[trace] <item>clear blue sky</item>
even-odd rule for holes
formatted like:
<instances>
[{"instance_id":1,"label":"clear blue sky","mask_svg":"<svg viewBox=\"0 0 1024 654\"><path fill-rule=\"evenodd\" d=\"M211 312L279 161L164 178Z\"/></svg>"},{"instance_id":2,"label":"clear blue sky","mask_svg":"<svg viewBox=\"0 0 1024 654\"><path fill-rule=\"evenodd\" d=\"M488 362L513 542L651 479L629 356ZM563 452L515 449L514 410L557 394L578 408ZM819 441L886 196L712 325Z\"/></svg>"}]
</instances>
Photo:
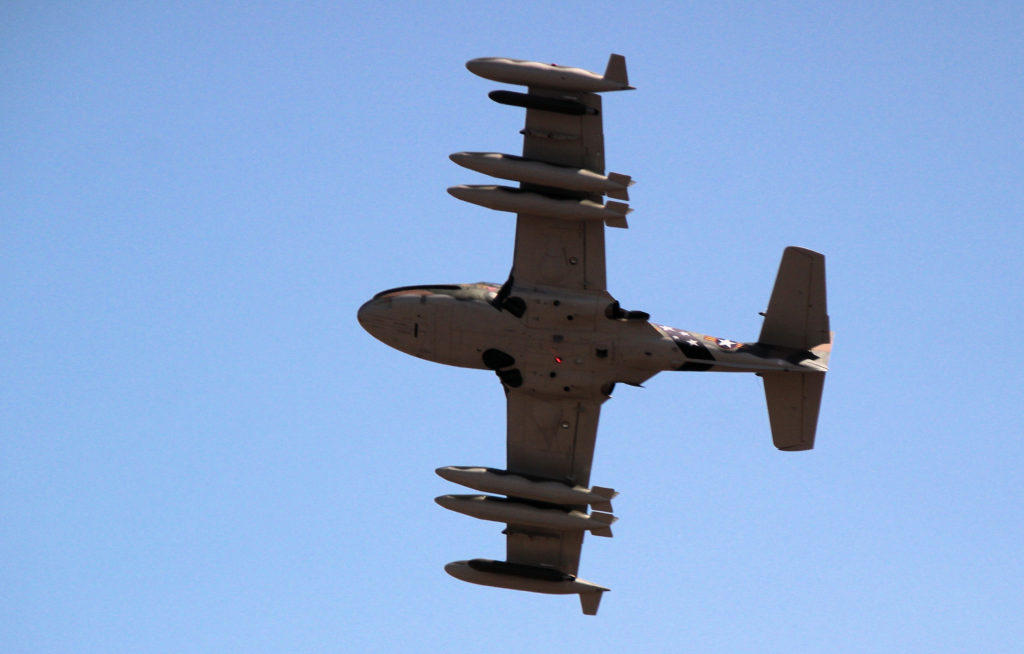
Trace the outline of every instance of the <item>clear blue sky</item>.
<instances>
[{"instance_id":1,"label":"clear blue sky","mask_svg":"<svg viewBox=\"0 0 1024 654\"><path fill-rule=\"evenodd\" d=\"M4 653L710 651L737 652L1019 652L1024 638L1024 357L1013 341L1024 320L1024 7L1019 3L645 3L573 2L423 3L2 3L0 21L0 645ZM377 290L403 284L504 280L512 258L512 218L453 200L444 188L483 180L446 159L460 150L519 151L522 112L487 100L495 85L464 70L470 57L511 56L602 70L610 51L626 55L634 91L604 97L608 168L635 176L630 230L608 234L609 286L625 307L648 310L656 321L736 339L755 338L782 248L793 243L826 252L835 348L814 452L784 455L772 449L759 381L752 376L664 373L642 389L622 388L603 411L592 481L621 490L615 539L587 539L580 576L611 587L596 618L581 616L577 600L464 585L442 571L449 560L504 556L500 526L444 511L431 499L456 489L433 474L435 466L504 464L504 398L493 374L441 367L392 351L360 330L355 309Z\"/></svg>"}]
</instances>

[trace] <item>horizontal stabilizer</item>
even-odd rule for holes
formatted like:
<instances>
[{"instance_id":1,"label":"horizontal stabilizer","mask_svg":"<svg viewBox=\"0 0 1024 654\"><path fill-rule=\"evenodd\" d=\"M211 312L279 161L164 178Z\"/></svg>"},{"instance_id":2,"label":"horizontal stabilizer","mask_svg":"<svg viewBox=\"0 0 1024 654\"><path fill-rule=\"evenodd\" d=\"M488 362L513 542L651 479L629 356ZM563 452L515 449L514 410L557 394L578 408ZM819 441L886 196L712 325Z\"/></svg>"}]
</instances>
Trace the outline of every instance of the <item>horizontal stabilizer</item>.
<instances>
[{"instance_id":1,"label":"horizontal stabilizer","mask_svg":"<svg viewBox=\"0 0 1024 654\"><path fill-rule=\"evenodd\" d=\"M808 450L813 448L825 376L824 372L774 372L761 374L765 391L772 434L774 444L779 450L790 451Z\"/></svg>"},{"instance_id":2,"label":"horizontal stabilizer","mask_svg":"<svg viewBox=\"0 0 1024 654\"><path fill-rule=\"evenodd\" d=\"M797 247L787 247L784 251L758 342L762 344L806 350L830 341L829 319L827 315L824 254Z\"/></svg>"}]
</instances>

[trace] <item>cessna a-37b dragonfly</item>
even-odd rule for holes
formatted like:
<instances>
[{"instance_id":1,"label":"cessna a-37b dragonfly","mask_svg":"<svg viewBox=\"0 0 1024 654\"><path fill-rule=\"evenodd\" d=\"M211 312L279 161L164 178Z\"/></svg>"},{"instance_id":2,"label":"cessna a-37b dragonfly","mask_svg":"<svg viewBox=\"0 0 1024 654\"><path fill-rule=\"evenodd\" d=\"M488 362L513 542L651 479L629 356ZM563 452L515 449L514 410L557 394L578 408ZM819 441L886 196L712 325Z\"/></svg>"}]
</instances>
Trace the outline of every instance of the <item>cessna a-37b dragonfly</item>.
<instances>
[{"instance_id":1,"label":"cessna a-37b dragonfly","mask_svg":"<svg viewBox=\"0 0 1024 654\"><path fill-rule=\"evenodd\" d=\"M518 188L491 185L451 187L450 195L487 208L518 213L511 274L504 284L479 283L395 288L379 293L359 309L358 320L377 339L405 353L439 363L496 371L507 398L507 468L448 466L436 470L445 479L491 495L445 495L435 500L443 507L478 518L506 524L507 561L479 559L449 563L444 569L455 578L483 585L553 594L579 594L584 614L595 614L605 588L576 577L584 534L611 536L613 489L589 485L600 408L617 382L638 385L661 371L753 372L763 379L773 442L782 451L812 449L820 402L831 347L823 255L799 247L786 247L757 342L740 342L652 323L645 312L623 310L606 289L604 226L625 228L630 177L605 171L600 92L630 89L623 56L611 55L604 76L580 69L504 58L480 58L467 62L468 70L490 80L529 87L527 94L503 90L490 93L492 100L526 109L523 156L463 151L450 157L456 164L519 184Z\"/></svg>"}]
</instances>

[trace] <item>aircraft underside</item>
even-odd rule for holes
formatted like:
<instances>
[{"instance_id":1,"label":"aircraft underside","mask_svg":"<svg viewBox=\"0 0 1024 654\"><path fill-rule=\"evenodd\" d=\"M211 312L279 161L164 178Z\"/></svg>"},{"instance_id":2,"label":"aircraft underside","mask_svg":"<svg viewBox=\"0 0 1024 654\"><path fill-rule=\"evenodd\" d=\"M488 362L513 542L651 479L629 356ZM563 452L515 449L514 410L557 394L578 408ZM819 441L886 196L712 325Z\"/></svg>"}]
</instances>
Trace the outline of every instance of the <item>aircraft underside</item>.
<instances>
[{"instance_id":1,"label":"aircraft underside","mask_svg":"<svg viewBox=\"0 0 1024 654\"><path fill-rule=\"evenodd\" d=\"M618 383L638 385L661 371L753 372L763 379L773 443L780 450L799 451L813 448L822 389L832 345L826 306L824 256L792 246L784 252L758 340L742 342L652 323L646 312L624 310L607 290L604 244L604 227L626 228L631 176L604 171L601 92L629 89L624 57L611 55L604 76L580 69L501 58L474 59L466 64L470 71L484 78L528 87L528 93L496 91L489 96L498 103L526 108L522 155L462 151L450 156L457 165L516 183L520 186L464 185L449 188L450 195L469 203L516 214L516 234L511 275L502 285L485 283L409 286L380 292L359 309L358 320L375 338L405 353L442 364L494 371L504 390L507 409L507 461L504 469L484 466L446 466L436 469L441 477L485 494L440 496L435 501L446 509L505 525L506 561L482 558L450 562L444 569L456 578L478 584L549 594L578 594L585 614L595 614L605 588L577 577L584 534L612 537L614 489L589 484L600 409Z\"/></svg>"}]
</instances>

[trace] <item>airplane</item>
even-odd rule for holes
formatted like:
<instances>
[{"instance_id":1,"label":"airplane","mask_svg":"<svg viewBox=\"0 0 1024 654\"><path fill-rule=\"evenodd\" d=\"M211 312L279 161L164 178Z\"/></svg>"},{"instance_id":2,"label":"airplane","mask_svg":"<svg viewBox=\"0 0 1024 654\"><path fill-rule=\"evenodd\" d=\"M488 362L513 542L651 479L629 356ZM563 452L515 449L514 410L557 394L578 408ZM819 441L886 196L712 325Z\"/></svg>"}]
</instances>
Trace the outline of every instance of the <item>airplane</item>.
<instances>
[{"instance_id":1,"label":"airplane","mask_svg":"<svg viewBox=\"0 0 1024 654\"><path fill-rule=\"evenodd\" d=\"M447 191L456 198L496 210L517 213L512 269L506 282L408 286L382 291L360 307L357 319L370 334L391 347L420 358L449 365L494 371L503 387L507 404L507 467L447 466L436 470L441 477L484 494L447 494L435 500L444 508L506 525L506 561L477 558L453 562L444 567L455 578L477 584L542 593L579 595L584 614L595 615L606 587L576 577L585 532L611 537L613 489L589 484L600 410L618 382L638 386L661 371L753 372L762 378L774 445L785 452L812 449L832 341L826 303L824 255L799 247L785 248L758 340L742 342L650 322L647 312L623 309L606 288L604 227L627 228L629 175L605 172L601 92L630 89L624 57L613 53L602 76L582 69L504 58L476 58L465 64L470 71L489 80L527 87L528 93L495 90L489 97L500 103L526 109L522 156L497 153L463 152L450 155L455 164L520 184L516 187L497 185L454 186Z\"/></svg>"}]
</instances>

